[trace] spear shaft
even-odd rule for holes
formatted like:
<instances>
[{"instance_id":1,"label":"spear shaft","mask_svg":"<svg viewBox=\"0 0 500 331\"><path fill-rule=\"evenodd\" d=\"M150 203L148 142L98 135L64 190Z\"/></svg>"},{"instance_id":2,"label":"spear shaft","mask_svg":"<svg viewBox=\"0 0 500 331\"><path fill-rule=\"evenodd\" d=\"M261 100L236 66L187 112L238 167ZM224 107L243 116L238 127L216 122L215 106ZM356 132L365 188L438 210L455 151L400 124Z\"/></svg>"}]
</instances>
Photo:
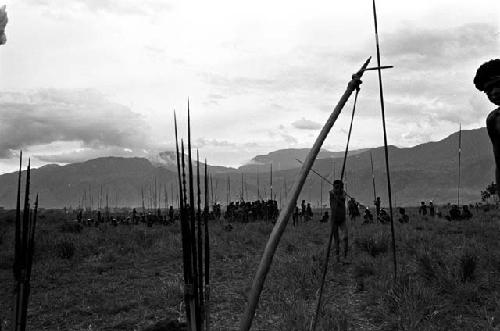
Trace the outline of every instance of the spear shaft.
<instances>
[{"instance_id":1,"label":"spear shaft","mask_svg":"<svg viewBox=\"0 0 500 331\"><path fill-rule=\"evenodd\" d=\"M182 239L183 257L184 285L184 299L186 315L186 319L188 326L188 330L191 331L193 323L192 316L194 308L192 302L192 293L191 272L190 267L191 263L190 259L189 232L186 226L185 206L182 198L184 194L183 189L183 184L181 178L181 164L179 152L176 115L174 111L175 136L176 142L177 178L178 176L180 203L179 215ZM182 171L184 176L184 153L183 142L182 145ZM144 211L144 198L143 200L143 213Z\"/></svg>"},{"instance_id":2,"label":"spear shaft","mask_svg":"<svg viewBox=\"0 0 500 331\"><path fill-rule=\"evenodd\" d=\"M459 137L458 146L458 180L457 199L457 206L460 206L460 194L461 174L461 140L462 142L461 135L462 133L461 128L461 124L460 122L459 130L459 134L458 139Z\"/></svg>"},{"instance_id":3,"label":"spear shaft","mask_svg":"<svg viewBox=\"0 0 500 331\"><path fill-rule=\"evenodd\" d=\"M200 310L200 319L204 319L204 308L203 285L203 243L201 219L201 192L200 177L199 154L197 149L197 215L197 230L198 268L198 290Z\"/></svg>"},{"instance_id":4,"label":"spear shaft","mask_svg":"<svg viewBox=\"0 0 500 331\"><path fill-rule=\"evenodd\" d=\"M390 216L391 225L392 247L393 252L394 274L395 279L397 275L396 245L395 240L395 232L393 218L392 197L390 175L388 152L388 148L386 127L385 114L384 99L382 82L380 58L380 50L378 32L378 26L376 10L375 0L372 1L373 7L373 12L375 32L376 43L377 59L377 67L379 86L379 91L381 110L383 127L384 139L384 149L386 168L387 181L388 193Z\"/></svg>"},{"instance_id":5,"label":"spear shaft","mask_svg":"<svg viewBox=\"0 0 500 331\"><path fill-rule=\"evenodd\" d=\"M193 175L192 157L191 146L191 135L190 116L189 99L188 102L188 159L189 181L189 211L190 221L192 262L193 266L193 276L194 294L196 310L195 309L196 317L196 330L201 330L200 315L199 297L198 290L200 285L198 281L198 267L197 260L198 262L197 253L196 236L195 207Z\"/></svg>"},{"instance_id":6,"label":"spear shaft","mask_svg":"<svg viewBox=\"0 0 500 331\"><path fill-rule=\"evenodd\" d=\"M207 162L205 158L205 203L204 214L205 236L205 270L205 330L208 331L210 330L210 282L209 278L210 272L210 255L209 232L209 228L208 224L209 220L209 212L208 179Z\"/></svg>"},{"instance_id":7,"label":"spear shaft","mask_svg":"<svg viewBox=\"0 0 500 331\"><path fill-rule=\"evenodd\" d=\"M189 211L187 205L186 187L185 160L184 145L181 138L182 164L182 185L181 204L184 206L181 209L181 221L184 226L186 236L187 260L185 266L188 276L189 283L186 285L187 289L187 294L189 297L189 309L190 321L187 323L190 324L190 330L197 330L196 325L197 325L196 310L197 303L196 300L196 289L193 284L194 283L195 275L193 275L192 263L193 259L191 249L192 249L193 235L190 229L189 218Z\"/></svg>"}]
</instances>

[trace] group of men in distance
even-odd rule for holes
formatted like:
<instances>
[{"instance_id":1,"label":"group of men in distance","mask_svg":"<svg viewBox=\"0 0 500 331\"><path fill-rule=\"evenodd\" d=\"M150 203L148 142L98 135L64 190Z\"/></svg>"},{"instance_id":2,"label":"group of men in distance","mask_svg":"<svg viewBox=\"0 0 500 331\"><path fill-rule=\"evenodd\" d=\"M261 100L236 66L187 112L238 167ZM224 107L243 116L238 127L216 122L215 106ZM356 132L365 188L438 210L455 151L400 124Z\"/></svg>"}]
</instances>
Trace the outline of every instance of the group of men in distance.
<instances>
[{"instance_id":1,"label":"group of men in distance","mask_svg":"<svg viewBox=\"0 0 500 331\"><path fill-rule=\"evenodd\" d=\"M107 210L101 213L101 210L84 212L83 208L78 209L76 212L76 220L78 224L97 227L103 223L107 223L116 226L120 224L129 225L138 225L139 223L143 223L150 227L155 223L165 225L173 224L178 217L174 210L173 206L169 206L171 207L163 213L161 208L157 208L156 213L153 211L145 211L138 213L134 207L131 212L111 213Z\"/></svg>"},{"instance_id":2,"label":"group of men in distance","mask_svg":"<svg viewBox=\"0 0 500 331\"><path fill-rule=\"evenodd\" d=\"M262 200L258 200L251 202L240 201L234 202L230 202L224 215L224 219L229 222L244 222L242 223L261 220L267 220L273 222L277 220L279 213L278 201L270 199L266 201ZM310 203L306 203L306 201L302 200L301 206L296 205L292 217L292 223L294 227L300 222L298 221L306 222L312 219L314 215ZM219 216L214 218L218 220Z\"/></svg>"}]
</instances>

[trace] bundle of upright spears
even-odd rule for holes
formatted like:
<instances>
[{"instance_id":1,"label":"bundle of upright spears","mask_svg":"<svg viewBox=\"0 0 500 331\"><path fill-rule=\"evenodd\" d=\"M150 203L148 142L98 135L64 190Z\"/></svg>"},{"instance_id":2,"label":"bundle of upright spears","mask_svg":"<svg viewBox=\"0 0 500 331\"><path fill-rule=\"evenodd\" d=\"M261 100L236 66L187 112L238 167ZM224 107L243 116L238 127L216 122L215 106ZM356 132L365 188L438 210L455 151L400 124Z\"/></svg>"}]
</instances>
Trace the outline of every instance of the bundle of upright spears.
<instances>
[{"instance_id":1,"label":"bundle of upright spears","mask_svg":"<svg viewBox=\"0 0 500 331\"><path fill-rule=\"evenodd\" d=\"M208 183L207 164L205 159L204 194L204 213L201 212L201 203L199 157L197 157L197 212L195 206L191 149L190 115L188 102L188 174L189 187L186 180L184 144L181 139L181 154L179 150L177 131L177 123L175 113L174 114L177 160L178 179L179 183L180 217L182 239L184 278L184 298L188 331L210 330L209 311L210 288L209 283L209 245L208 214L209 210L208 199ZM204 224L204 239L202 235L202 217ZM189 204L187 195L189 193Z\"/></svg>"},{"instance_id":2,"label":"bundle of upright spears","mask_svg":"<svg viewBox=\"0 0 500 331\"><path fill-rule=\"evenodd\" d=\"M13 323L13 330L22 331L26 330L27 318L27 310L30 292L30 279L32 267L34 248L34 239L38 205L38 194L36 198L33 213L31 213L30 208L29 196L30 192L30 165L29 161L26 173L26 183L24 201L24 209L21 217L20 197L21 185L21 174L22 152L20 158L20 166L18 178L18 186L16 208L15 241L15 259L13 267L15 282L15 299Z\"/></svg>"}]
</instances>

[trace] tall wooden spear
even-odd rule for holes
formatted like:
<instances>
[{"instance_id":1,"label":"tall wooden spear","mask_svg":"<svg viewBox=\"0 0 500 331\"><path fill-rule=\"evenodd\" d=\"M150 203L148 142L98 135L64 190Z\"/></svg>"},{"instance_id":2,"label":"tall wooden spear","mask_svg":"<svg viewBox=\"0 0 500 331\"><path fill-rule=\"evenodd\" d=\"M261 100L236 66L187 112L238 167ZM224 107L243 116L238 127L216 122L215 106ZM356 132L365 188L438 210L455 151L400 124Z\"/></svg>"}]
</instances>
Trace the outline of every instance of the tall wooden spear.
<instances>
[{"instance_id":1,"label":"tall wooden spear","mask_svg":"<svg viewBox=\"0 0 500 331\"><path fill-rule=\"evenodd\" d=\"M198 264L196 238L195 204L194 193L194 187L193 178L194 178L192 162L191 139L190 112L189 103L188 99L188 159L189 181L189 214L190 218L191 242L192 262L193 266L193 283L195 290L196 318L196 329L201 331L201 321L200 314L199 297L198 290L200 285L198 279Z\"/></svg>"},{"instance_id":2,"label":"tall wooden spear","mask_svg":"<svg viewBox=\"0 0 500 331\"><path fill-rule=\"evenodd\" d=\"M218 195L217 197L218 186L218 182L216 177L215 179L215 188L213 194L214 194L213 197L214 204L217 203L218 199L217 201Z\"/></svg>"},{"instance_id":3,"label":"tall wooden spear","mask_svg":"<svg viewBox=\"0 0 500 331\"><path fill-rule=\"evenodd\" d=\"M210 189L212 201L212 206L215 205L214 194L213 181L213 177L210 173Z\"/></svg>"},{"instance_id":4,"label":"tall wooden spear","mask_svg":"<svg viewBox=\"0 0 500 331\"><path fill-rule=\"evenodd\" d=\"M164 187L163 187L165 194L165 214L168 210L168 199L167 188L167 184L166 182Z\"/></svg>"},{"instance_id":5,"label":"tall wooden spear","mask_svg":"<svg viewBox=\"0 0 500 331\"><path fill-rule=\"evenodd\" d=\"M200 310L200 315L201 323L203 323L204 315L204 306L203 283L203 272L204 274L203 265L203 243L202 230L201 217L202 219L201 210L201 194L199 158L199 153L197 149L197 215L197 239L198 265L198 283L199 287L198 290Z\"/></svg>"},{"instance_id":6,"label":"tall wooden spear","mask_svg":"<svg viewBox=\"0 0 500 331\"><path fill-rule=\"evenodd\" d=\"M142 205L142 211L144 215L146 214L145 211L144 193L143 187L141 185L141 189Z\"/></svg>"},{"instance_id":7,"label":"tall wooden spear","mask_svg":"<svg viewBox=\"0 0 500 331\"><path fill-rule=\"evenodd\" d=\"M259 173L259 167L257 167L257 197L259 201L261 199L260 194L260 185L259 176L260 178Z\"/></svg>"},{"instance_id":8,"label":"tall wooden spear","mask_svg":"<svg viewBox=\"0 0 500 331\"><path fill-rule=\"evenodd\" d=\"M385 116L385 112L383 91L382 80L381 71L382 73L380 50L378 32L378 27L376 9L375 0L372 1L373 7L373 11L375 34L376 43L377 59L377 67L379 86L379 92L381 109L383 129L384 143L384 148L386 168L387 184L389 204L391 226L392 246L393 255L394 271L394 276L396 279L397 273L396 246L395 239L395 234L393 216L392 200L392 196L389 164L388 149L387 136Z\"/></svg>"},{"instance_id":9,"label":"tall wooden spear","mask_svg":"<svg viewBox=\"0 0 500 331\"><path fill-rule=\"evenodd\" d=\"M196 317L196 288L194 287L193 280L194 277L192 267L192 255L191 251L192 247L191 242L194 241L190 228L189 219L189 212L187 204L186 190L185 157L183 140L181 138L182 166L182 183L180 183L180 207L181 228L184 234L183 237L186 240L183 240L183 252L187 252L184 258L184 271L186 275L185 278L185 299L187 296L189 304L186 307L186 312L189 317L188 322L189 330L197 330L196 325L197 318Z\"/></svg>"},{"instance_id":10,"label":"tall wooden spear","mask_svg":"<svg viewBox=\"0 0 500 331\"><path fill-rule=\"evenodd\" d=\"M27 313L30 291L30 280L33 260L34 248L34 239L37 216L38 202L38 194L35 203L34 214L32 215L30 209L29 197L30 193L30 160L26 172L26 186L24 199L24 209L21 221L20 204L20 185L18 187L18 200L16 206L15 260L13 268L16 285L15 292L16 297L14 311L13 330L18 331L25 331L27 323ZM21 166L18 182L20 184Z\"/></svg>"},{"instance_id":11,"label":"tall wooden spear","mask_svg":"<svg viewBox=\"0 0 500 331\"><path fill-rule=\"evenodd\" d=\"M174 206L174 187L173 183L171 183L170 188L171 188L170 203L171 206Z\"/></svg>"},{"instance_id":12,"label":"tall wooden spear","mask_svg":"<svg viewBox=\"0 0 500 331\"><path fill-rule=\"evenodd\" d=\"M229 206L231 198L230 181L230 177L228 174L227 179L227 205Z\"/></svg>"},{"instance_id":13,"label":"tall wooden spear","mask_svg":"<svg viewBox=\"0 0 500 331\"><path fill-rule=\"evenodd\" d=\"M187 228L187 221L186 219L184 202L182 198L184 194L183 185L181 178L181 165L179 151L177 127L176 115L174 111L174 123L175 129L176 149L177 173L179 188L179 196L181 197L179 200L180 205L179 214L181 230L183 254L184 287L184 299L186 315L186 319L188 326L188 330L191 331L193 326L195 324L193 292L191 277L190 245L189 244L189 232ZM182 163L183 175L184 173L184 158L183 143L182 145ZM143 209L144 207L144 199L143 201Z\"/></svg>"},{"instance_id":14,"label":"tall wooden spear","mask_svg":"<svg viewBox=\"0 0 500 331\"><path fill-rule=\"evenodd\" d=\"M273 182L272 173L273 175L272 166L272 162L270 165L270 199L273 200Z\"/></svg>"},{"instance_id":15,"label":"tall wooden spear","mask_svg":"<svg viewBox=\"0 0 500 331\"><path fill-rule=\"evenodd\" d=\"M374 169L373 162L372 153L370 150L371 171L372 175L372 182L373 188L374 200L375 202L377 197L376 192L376 187L375 182Z\"/></svg>"},{"instance_id":16,"label":"tall wooden spear","mask_svg":"<svg viewBox=\"0 0 500 331\"><path fill-rule=\"evenodd\" d=\"M205 244L205 251L204 249L205 257L205 287L205 325L205 331L209 331L210 329L210 273L210 255L209 232L209 228L208 224L209 220L209 206L208 185L208 181L207 162L205 158L205 210L204 214L205 236L204 240Z\"/></svg>"},{"instance_id":17,"label":"tall wooden spear","mask_svg":"<svg viewBox=\"0 0 500 331\"><path fill-rule=\"evenodd\" d=\"M461 174L461 132L461 122L459 125L458 145L458 179L457 198L457 206L460 206L460 194Z\"/></svg>"},{"instance_id":18,"label":"tall wooden spear","mask_svg":"<svg viewBox=\"0 0 500 331\"><path fill-rule=\"evenodd\" d=\"M22 221L21 244L21 262L22 266L21 277L20 291L18 294L20 297L20 311L18 314L19 319L17 323L19 330L26 330L27 306L27 302L25 302L25 298L29 295L29 279L27 279L27 275L28 247L28 236L30 224L30 207L29 203L30 185L30 161L29 159L26 175L26 184L24 200L24 205Z\"/></svg>"},{"instance_id":19,"label":"tall wooden spear","mask_svg":"<svg viewBox=\"0 0 500 331\"><path fill-rule=\"evenodd\" d=\"M16 205L15 234L15 255L13 269L14 278L16 281L15 288L14 290L16 294L15 298L14 313L13 322L14 320L14 325L17 325L19 319L21 298L18 294L20 292L22 264L21 259L22 246L21 237L21 231L22 226L21 219L20 194L21 188L22 160L22 151L20 151L20 158L18 180L18 185ZM15 329L17 330L17 326Z\"/></svg>"},{"instance_id":20,"label":"tall wooden spear","mask_svg":"<svg viewBox=\"0 0 500 331\"><path fill-rule=\"evenodd\" d=\"M250 329L261 292L263 288L264 282L271 265L273 257L291 214L293 213L296 202L302 188L309 172L318 154L323 143L352 92L358 88L361 83L361 78L370 60L370 57L363 65L357 73L353 75L352 80L349 82L346 90L322 129L313 146L309 152L293 186L292 193L287 200L286 207L282 209L265 248L262 258L252 284L247 306L240 322L240 331L246 331Z\"/></svg>"},{"instance_id":21,"label":"tall wooden spear","mask_svg":"<svg viewBox=\"0 0 500 331\"><path fill-rule=\"evenodd\" d=\"M244 201L244 185L243 181L244 181L243 177L243 173L241 173L241 193L240 200L243 201Z\"/></svg>"},{"instance_id":22,"label":"tall wooden spear","mask_svg":"<svg viewBox=\"0 0 500 331\"><path fill-rule=\"evenodd\" d=\"M320 180L320 210L321 214L320 214L322 218L323 212L323 182L324 181Z\"/></svg>"}]
</instances>

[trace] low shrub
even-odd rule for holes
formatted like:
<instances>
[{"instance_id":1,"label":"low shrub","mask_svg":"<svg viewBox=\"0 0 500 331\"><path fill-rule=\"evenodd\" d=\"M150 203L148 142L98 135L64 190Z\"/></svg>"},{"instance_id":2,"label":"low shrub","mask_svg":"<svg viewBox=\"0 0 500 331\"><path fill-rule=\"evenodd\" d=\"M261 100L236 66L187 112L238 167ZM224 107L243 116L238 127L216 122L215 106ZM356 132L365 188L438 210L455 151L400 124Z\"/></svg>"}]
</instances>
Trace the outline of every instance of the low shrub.
<instances>
[{"instance_id":1,"label":"low shrub","mask_svg":"<svg viewBox=\"0 0 500 331\"><path fill-rule=\"evenodd\" d=\"M73 242L66 240L62 240L55 245L56 254L59 258L66 259L70 259L74 256L75 252L75 246Z\"/></svg>"},{"instance_id":2,"label":"low shrub","mask_svg":"<svg viewBox=\"0 0 500 331\"><path fill-rule=\"evenodd\" d=\"M60 225L59 230L62 233L79 233L83 230L83 226L81 224L74 222L65 222Z\"/></svg>"},{"instance_id":3,"label":"low shrub","mask_svg":"<svg viewBox=\"0 0 500 331\"><path fill-rule=\"evenodd\" d=\"M465 252L460 258L459 264L459 268L460 278L462 282L474 281L477 267L478 261L478 256L471 252Z\"/></svg>"},{"instance_id":4,"label":"low shrub","mask_svg":"<svg viewBox=\"0 0 500 331\"><path fill-rule=\"evenodd\" d=\"M387 252L389 248L389 236L383 232L379 231L374 233L367 237L360 237L355 239L355 245L361 250L366 252L373 257L383 254Z\"/></svg>"}]
</instances>

